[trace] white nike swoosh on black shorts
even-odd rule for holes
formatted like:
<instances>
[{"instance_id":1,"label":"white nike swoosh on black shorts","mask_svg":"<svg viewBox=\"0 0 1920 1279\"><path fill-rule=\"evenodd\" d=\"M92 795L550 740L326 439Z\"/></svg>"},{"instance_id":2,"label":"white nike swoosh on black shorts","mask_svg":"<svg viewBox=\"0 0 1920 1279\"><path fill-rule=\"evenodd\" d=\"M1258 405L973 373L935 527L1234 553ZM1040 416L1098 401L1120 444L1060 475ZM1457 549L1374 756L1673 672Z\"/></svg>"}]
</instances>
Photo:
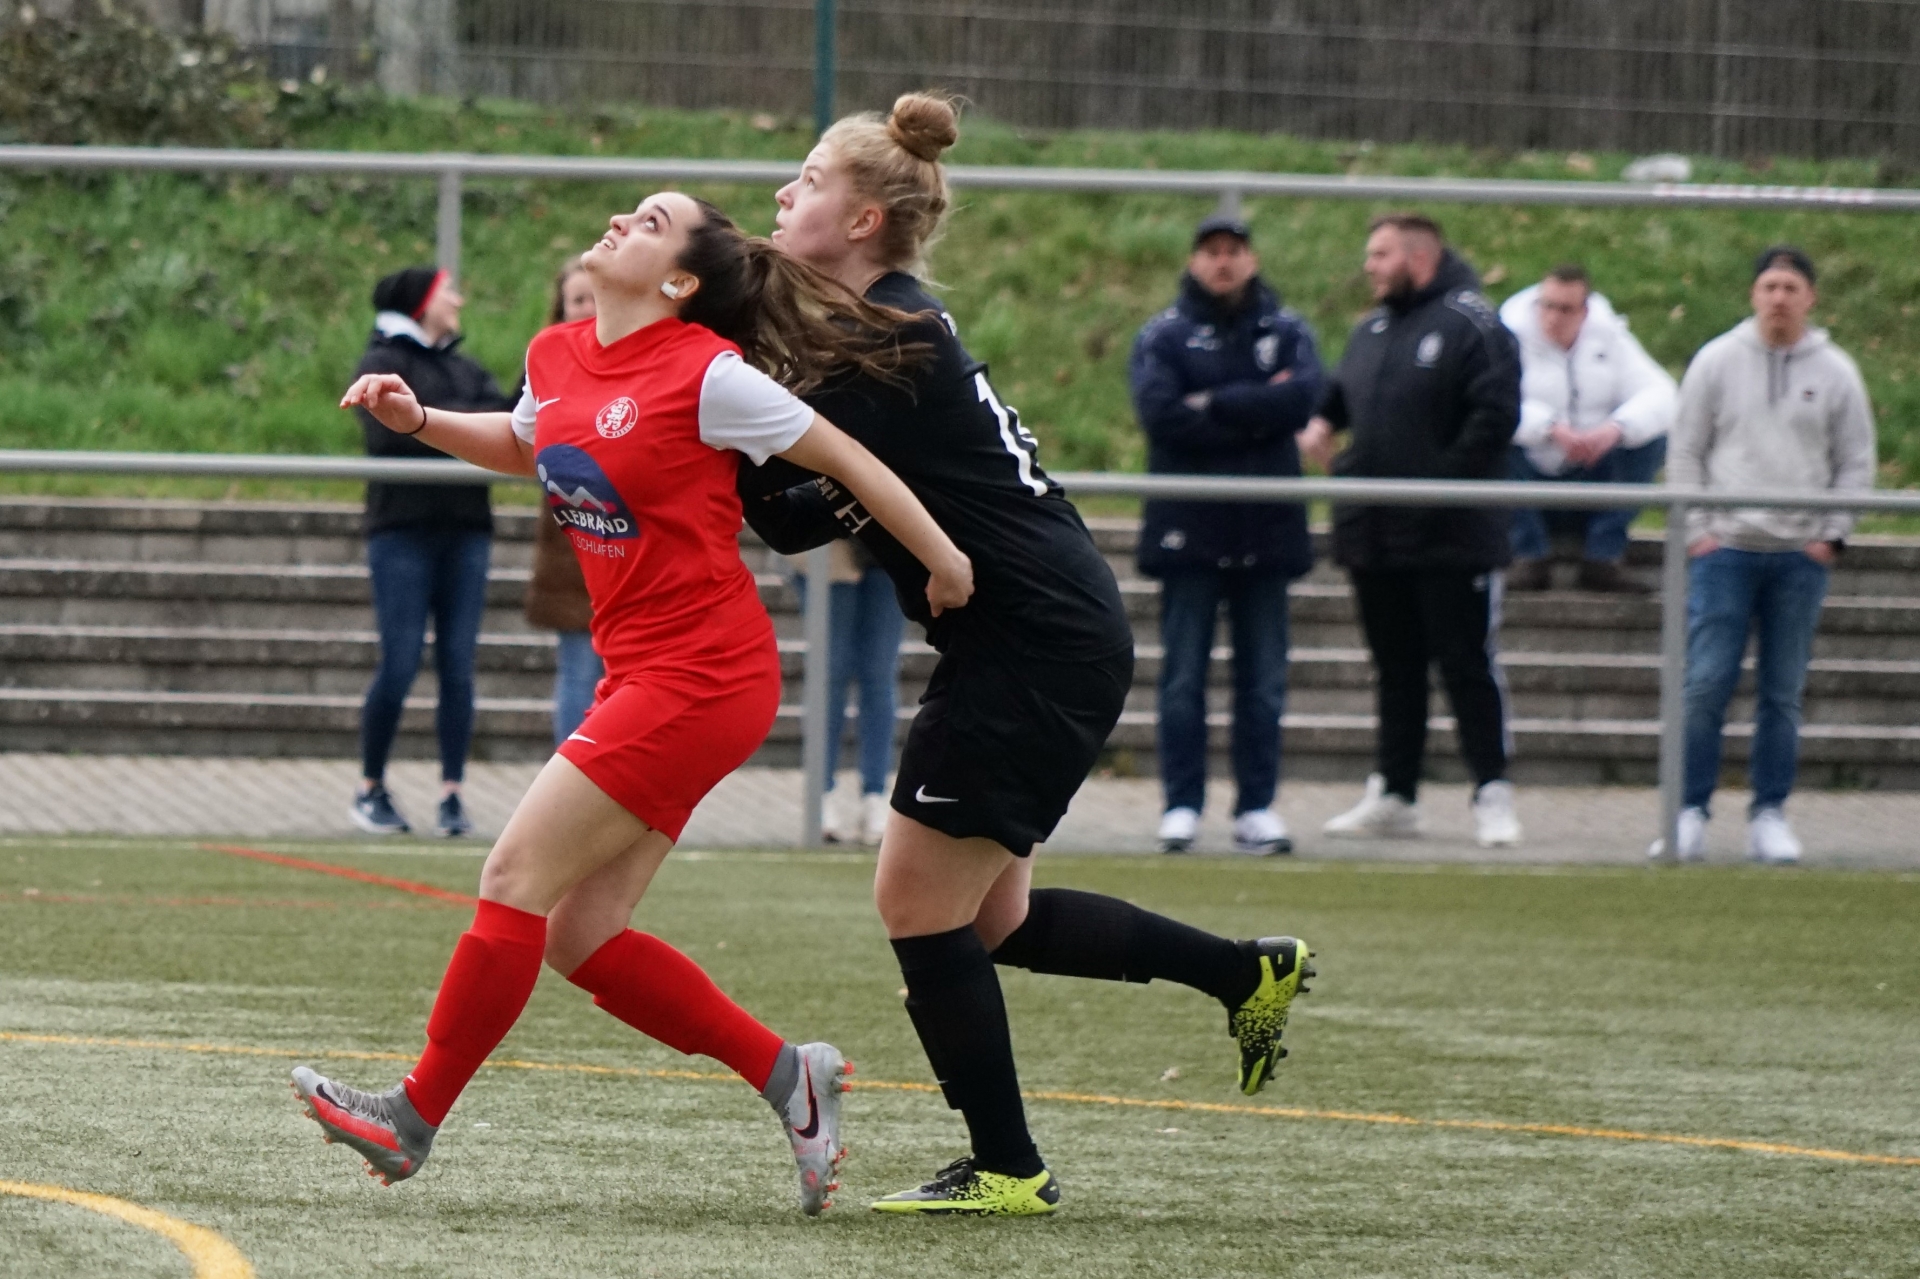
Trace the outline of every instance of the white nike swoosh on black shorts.
<instances>
[{"instance_id":1,"label":"white nike swoosh on black shorts","mask_svg":"<svg viewBox=\"0 0 1920 1279\"><path fill-rule=\"evenodd\" d=\"M961 802L956 798L931 796L926 794L924 784L917 789L914 797L917 802L929 804L956 803Z\"/></svg>"}]
</instances>

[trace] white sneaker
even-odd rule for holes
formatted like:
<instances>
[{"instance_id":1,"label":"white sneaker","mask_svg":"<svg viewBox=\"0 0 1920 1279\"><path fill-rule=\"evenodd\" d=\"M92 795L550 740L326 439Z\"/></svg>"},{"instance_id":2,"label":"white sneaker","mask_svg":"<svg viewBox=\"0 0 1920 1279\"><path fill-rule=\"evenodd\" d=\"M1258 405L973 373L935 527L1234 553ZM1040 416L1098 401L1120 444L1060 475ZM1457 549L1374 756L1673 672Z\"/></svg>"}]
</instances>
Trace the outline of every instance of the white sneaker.
<instances>
[{"instance_id":1,"label":"white sneaker","mask_svg":"<svg viewBox=\"0 0 1920 1279\"><path fill-rule=\"evenodd\" d=\"M824 842L836 844L851 844L859 842L861 831L860 797L856 786L836 785L824 796L822 830Z\"/></svg>"},{"instance_id":2,"label":"white sneaker","mask_svg":"<svg viewBox=\"0 0 1920 1279\"><path fill-rule=\"evenodd\" d=\"M861 802L860 842L867 847L877 847L881 842L886 830L891 810L887 796L881 793L863 795Z\"/></svg>"},{"instance_id":3,"label":"white sneaker","mask_svg":"<svg viewBox=\"0 0 1920 1279\"><path fill-rule=\"evenodd\" d=\"M1234 819L1233 838L1237 851L1260 855L1269 855L1291 853L1293 845L1284 819L1270 807L1243 811Z\"/></svg>"},{"instance_id":4,"label":"white sneaker","mask_svg":"<svg viewBox=\"0 0 1920 1279\"><path fill-rule=\"evenodd\" d=\"M1509 781L1497 780L1480 786L1472 799L1472 811L1475 822L1477 844L1482 848L1514 847L1521 841L1522 829L1514 808L1514 787Z\"/></svg>"},{"instance_id":5,"label":"white sneaker","mask_svg":"<svg viewBox=\"0 0 1920 1279\"><path fill-rule=\"evenodd\" d=\"M1709 819L1707 813L1699 807L1686 807L1677 816L1676 833L1678 846L1677 860L1684 863L1697 863L1705 860L1706 825ZM1649 860L1657 860L1666 855L1665 839L1656 839L1648 849Z\"/></svg>"},{"instance_id":6,"label":"white sneaker","mask_svg":"<svg viewBox=\"0 0 1920 1279\"><path fill-rule=\"evenodd\" d=\"M1758 810L1751 816L1748 828L1748 854L1750 859L1770 865L1793 865L1799 862L1803 847L1778 807L1769 807Z\"/></svg>"},{"instance_id":7,"label":"white sneaker","mask_svg":"<svg viewBox=\"0 0 1920 1279\"><path fill-rule=\"evenodd\" d=\"M1197 835L1201 815L1196 810L1186 807L1176 807L1166 811L1159 826L1158 837L1161 852L1175 854L1190 852Z\"/></svg>"},{"instance_id":8,"label":"white sneaker","mask_svg":"<svg viewBox=\"0 0 1920 1279\"><path fill-rule=\"evenodd\" d=\"M1363 797L1357 805L1325 823L1323 831L1330 836L1372 838L1376 837L1403 838L1417 837L1423 833L1418 805L1399 796L1387 793L1383 775L1373 774L1368 777Z\"/></svg>"}]
</instances>

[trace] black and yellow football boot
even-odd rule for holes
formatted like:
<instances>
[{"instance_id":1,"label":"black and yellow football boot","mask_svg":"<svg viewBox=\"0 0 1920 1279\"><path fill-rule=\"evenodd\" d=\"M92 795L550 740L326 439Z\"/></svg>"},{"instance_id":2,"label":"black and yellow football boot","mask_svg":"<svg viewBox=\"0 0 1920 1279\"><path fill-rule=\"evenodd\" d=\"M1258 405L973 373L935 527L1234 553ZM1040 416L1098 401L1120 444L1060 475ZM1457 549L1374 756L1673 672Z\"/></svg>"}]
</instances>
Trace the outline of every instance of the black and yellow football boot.
<instances>
[{"instance_id":1,"label":"black and yellow football boot","mask_svg":"<svg viewBox=\"0 0 1920 1279\"><path fill-rule=\"evenodd\" d=\"M1308 960L1314 955L1303 940L1290 937L1268 937L1254 943L1260 968L1260 982L1252 993L1229 1013L1229 1032L1239 1046L1238 1087L1248 1097L1259 1093L1273 1076L1277 1063L1288 1051L1279 1044L1295 995L1308 992L1305 980L1317 974Z\"/></svg>"},{"instance_id":2,"label":"black and yellow football boot","mask_svg":"<svg viewBox=\"0 0 1920 1279\"><path fill-rule=\"evenodd\" d=\"M986 1216L1023 1216L1053 1213L1060 1202L1060 1190L1053 1175L1045 1170L1033 1177L1025 1178L974 1169L971 1156L957 1160L940 1171L933 1180L915 1189L892 1194L870 1204L874 1211L891 1213L966 1214Z\"/></svg>"}]
</instances>

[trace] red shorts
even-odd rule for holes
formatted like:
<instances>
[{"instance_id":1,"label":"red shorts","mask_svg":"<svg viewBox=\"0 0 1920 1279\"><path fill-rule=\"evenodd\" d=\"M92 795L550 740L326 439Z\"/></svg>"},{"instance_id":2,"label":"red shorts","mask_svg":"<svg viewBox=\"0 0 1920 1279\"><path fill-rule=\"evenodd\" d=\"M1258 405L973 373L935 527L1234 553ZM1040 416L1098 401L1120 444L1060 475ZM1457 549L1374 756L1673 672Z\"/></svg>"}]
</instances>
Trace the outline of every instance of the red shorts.
<instances>
[{"instance_id":1,"label":"red shorts","mask_svg":"<svg viewBox=\"0 0 1920 1279\"><path fill-rule=\"evenodd\" d=\"M773 629L763 613L758 626L715 639L714 645L652 655L602 682L596 702L577 731L557 751L615 801L656 830L677 841L694 808L719 781L744 763L761 744L775 721L781 694L781 672Z\"/></svg>"}]
</instances>

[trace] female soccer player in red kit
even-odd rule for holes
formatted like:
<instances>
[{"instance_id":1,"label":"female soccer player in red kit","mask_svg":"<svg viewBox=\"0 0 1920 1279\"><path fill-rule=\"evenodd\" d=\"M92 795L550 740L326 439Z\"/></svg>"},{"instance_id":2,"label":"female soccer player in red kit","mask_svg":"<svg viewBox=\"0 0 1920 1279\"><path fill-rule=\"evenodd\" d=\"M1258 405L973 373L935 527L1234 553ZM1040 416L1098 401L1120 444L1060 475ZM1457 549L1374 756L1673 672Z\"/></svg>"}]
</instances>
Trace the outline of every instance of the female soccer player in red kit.
<instances>
[{"instance_id":1,"label":"female soccer player in red kit","mask_svg":"<svg viewBox=\"0 0 1920 1279\"><path fill-rule=\"evenodd\" d=\"M868 452L760 371L772 367L802 390L837 366L897 378L917 355L887 335L902 317L865 303L762 241L750 240L708 204L667 192L612 220L608 234L582 258L595 290L597 317L543 331L529 347L525 396L512 414L464 414L424 409L397 376L369 375L349 388L342 405L362 405L388 426L494 471L537 476L579 555L594 607L594 641L607 666L595 707L535 780L485 862L475 923L458 942L427 1026L428 1049L402 1084L379 1095L345 1087L301 1066L294 1089L329 1138L350 1144L388 1184L416 1173L454 1099L520 1015L544 960L616 1017L683 1052L713 1055L758 1087L783 1120L799 1165L803 1211L824 1208L840 1155L838 1098L847 1063L829 1044L790 1045L730 1001L690 959L658 939L627 928L631 914L698 801L761 743L776 714L781 683L773 630L737 548L736 452L760 464L777 455L843 482L928 570L927 607L935 614L964 605L972 592L971 565L904 485Z\"/></svg>"}]
</instances>

